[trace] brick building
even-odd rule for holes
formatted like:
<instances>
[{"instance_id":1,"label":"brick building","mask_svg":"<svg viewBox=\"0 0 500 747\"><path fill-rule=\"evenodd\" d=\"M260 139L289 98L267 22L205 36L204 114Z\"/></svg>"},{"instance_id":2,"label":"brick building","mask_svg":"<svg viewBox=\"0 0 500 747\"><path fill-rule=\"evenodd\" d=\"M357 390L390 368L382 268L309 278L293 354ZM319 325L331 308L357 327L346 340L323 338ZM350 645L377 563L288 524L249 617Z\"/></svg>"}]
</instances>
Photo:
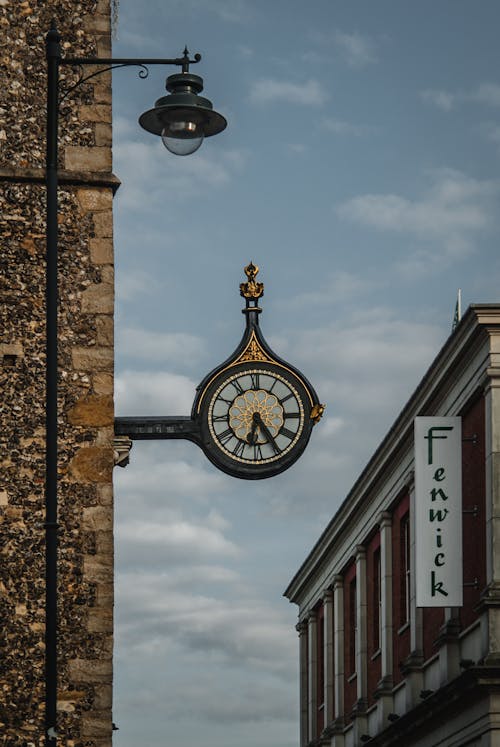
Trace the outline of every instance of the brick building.
<instances>
[{"instance_id":1,"label":"brick building","mask_svg":"<svg viewBox=\"0 0 500 747\"><path fill-rule=\"evenodd\" d=\"M361 745L420 747L500 744L500 405L500 305L479 305L470 307L454 333L449 338L338 511L290 583L284 595L299 607L300 691L300 745L327 745L331 747L357 747ZM462 429L463 607L416 607L415 562L414 418L421 415L461 417Z\"/></svg>"},{"instance_id":2,"label":"brick building","mask_svg":"<svg viewBox=\"0 0 500 747\"><path fill-rule=\"evenodd\" d=\"M63 40L63 54L110 56L110 0L0 0L2 87L0 98L0 221L2 241L0 256L0 421L0 621L0 744L4 747L38 747L44 743L45 515L44 511L45 449L45 188L44 184L46 72L45 36L54 18ZM67 747L103 747L111 744L112 725L111 712L113 592L112 494L113 443L113 318L114 296L112 229L112 197L119 181L111 173L111 81L109 72L82 86L60 101L59 271L59 634L58 743ZM79 70L61 69L62 93L78 78Z\"/></svg>"}]
</instances>

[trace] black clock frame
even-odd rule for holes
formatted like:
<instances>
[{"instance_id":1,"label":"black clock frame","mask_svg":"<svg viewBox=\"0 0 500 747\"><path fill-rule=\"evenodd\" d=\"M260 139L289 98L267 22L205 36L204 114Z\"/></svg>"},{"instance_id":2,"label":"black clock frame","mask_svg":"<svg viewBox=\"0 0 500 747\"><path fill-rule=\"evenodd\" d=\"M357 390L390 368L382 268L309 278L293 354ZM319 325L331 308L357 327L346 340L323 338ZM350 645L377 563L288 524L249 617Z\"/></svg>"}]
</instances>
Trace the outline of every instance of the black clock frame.
<instances>
[{"instance_id":1,"label":"black clock frame","mask_svg":"<svg viewBox=\"0 0 500 747\"><path fill-rule=\"evenodd\" d=\"M242 339L232 355L206 375L197 388L190 417L160 417L156 416L136 417L116 417L115 422L115 435L126 436L134 440L186 439L196 443L215 466L227 474L241 479L252 480L269 478L286 470L301 456L309 441L314 424L318 422L324 410L313 387L299 370L276 355L266 342L259 325L260 309L256 303L263 294L263 284L254 281L259 269L251 263L245 269L248 281L240 285L240 294L246 298L246 307L242 311L246 317L246 324ZM293 445L285 448L282 454L269 460L243 460L236 454L231 455L215 441L209 425L209 410L212 399L221 385L237 374L248 374L252 371L265 371L276 374L290 384L299 396L303 419L301 433Z\"/></svg>"}]
</instances>

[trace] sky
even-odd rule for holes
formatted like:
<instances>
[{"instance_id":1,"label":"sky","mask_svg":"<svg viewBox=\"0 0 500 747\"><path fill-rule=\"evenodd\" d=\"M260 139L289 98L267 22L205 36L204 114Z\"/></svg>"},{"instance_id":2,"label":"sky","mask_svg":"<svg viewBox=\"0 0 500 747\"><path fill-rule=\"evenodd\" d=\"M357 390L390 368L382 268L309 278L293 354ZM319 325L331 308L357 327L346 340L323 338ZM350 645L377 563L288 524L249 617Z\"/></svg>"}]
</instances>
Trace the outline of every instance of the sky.
<instances>
[{"instance_id":1,"label":"sky","mask_svg":"<svg viewBox=\"0 0 500 747\"><path fill-rule=\"evenodd\" d=\"M137 117L163 95L165 78L175 70L152 67L146 81L130 69L113 72L114 172L123 182L115 198L116 314L116 406L118 415L189 415L197 384L235 349L244 330L239 284L249 260L257 264L265 286L260 327L273 350L305 373L327 408L302 457L287 472L264 481L241 481L216 470L196 445L186 441L134 442L129 467L115 469L116 559L115 746L122 747L176 745L214 747L298 747L298 663L297 610L282 594L450 333L458 289L462 288L462 304L497 302L500 277L500 46L500 4L495 0L308 0L119 0L114 56L176 57L187 47L203 59L192 71L204 77L205 94L228 120L227 131L206 140L196 154L185 157L170 156L158 138L140 129Z\"/></svg>"}]
</instances>

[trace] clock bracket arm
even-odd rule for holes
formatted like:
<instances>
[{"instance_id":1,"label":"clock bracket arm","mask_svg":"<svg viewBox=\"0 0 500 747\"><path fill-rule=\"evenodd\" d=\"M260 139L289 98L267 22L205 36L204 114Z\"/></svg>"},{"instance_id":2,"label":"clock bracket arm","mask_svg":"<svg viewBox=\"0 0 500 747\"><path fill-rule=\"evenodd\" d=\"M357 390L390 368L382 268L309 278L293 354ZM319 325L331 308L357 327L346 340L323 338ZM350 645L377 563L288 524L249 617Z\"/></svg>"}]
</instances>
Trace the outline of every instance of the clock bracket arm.
<instances>
[{"instance_id":1,"label":"clock bracket arm","mask_svg":"<svg viewBox=\"0 0 500 747\"><path fill-rule=\"evenodd\" d=\"M200 445L200 430L198 422L187 416L120 416L115 418L115 436L125 436L133 440L154 440L187 439Z\"/></svg>"}]
</instances>

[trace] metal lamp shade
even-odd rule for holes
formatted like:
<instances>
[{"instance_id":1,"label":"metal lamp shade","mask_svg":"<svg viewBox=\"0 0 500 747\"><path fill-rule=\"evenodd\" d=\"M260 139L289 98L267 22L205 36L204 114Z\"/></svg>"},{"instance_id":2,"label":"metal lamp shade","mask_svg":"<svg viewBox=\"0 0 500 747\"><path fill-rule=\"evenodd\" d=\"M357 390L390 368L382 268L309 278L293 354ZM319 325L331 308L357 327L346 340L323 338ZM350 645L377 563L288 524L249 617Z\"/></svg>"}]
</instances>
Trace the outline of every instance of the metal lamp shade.
<instances>
[{"instance_id":1,"label":"metal lamp shade","mask_svg":"<svg viewBox=\"0 0 500 747\"><path fill-rule=\"evenodd\" d=\"M197 94L203 89L203 80L199 76L183 73L170 76L167 80L167 87L172 93L157 100L154 108L143 113L139 119L139 124L146 130L157 135L161 135L166 127L175 131L177 123L191 122L197 125L202 129L204 137L212 136L224 130L227 125L227 120L213 109L211 101ZM179 138L186 138L186 133L182 134L182 128L179 128Z\"/></svg>"}]
</instances>

